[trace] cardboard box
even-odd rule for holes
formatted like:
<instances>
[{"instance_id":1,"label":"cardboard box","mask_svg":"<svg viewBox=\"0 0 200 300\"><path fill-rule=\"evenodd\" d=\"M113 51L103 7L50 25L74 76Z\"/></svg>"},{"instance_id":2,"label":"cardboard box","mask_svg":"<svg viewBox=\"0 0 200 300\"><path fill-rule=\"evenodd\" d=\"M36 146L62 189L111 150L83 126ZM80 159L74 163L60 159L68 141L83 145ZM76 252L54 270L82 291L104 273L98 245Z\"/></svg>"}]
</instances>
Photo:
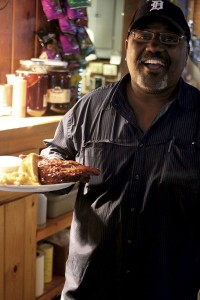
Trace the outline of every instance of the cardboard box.
<instances>
[{"instance_id":1,"label":"cardboard box","mask_svg":"<svg viewBox=\"0 0 200 300\"><path fill-rule=\"evenodd\" d=\"M68 256L69 251L69 247L68 245L64 247L59 245L53 244L54 248L53 263L53 273L56 274L63 276L65 275L65 266Z\"/></svg>"}]
</instances>

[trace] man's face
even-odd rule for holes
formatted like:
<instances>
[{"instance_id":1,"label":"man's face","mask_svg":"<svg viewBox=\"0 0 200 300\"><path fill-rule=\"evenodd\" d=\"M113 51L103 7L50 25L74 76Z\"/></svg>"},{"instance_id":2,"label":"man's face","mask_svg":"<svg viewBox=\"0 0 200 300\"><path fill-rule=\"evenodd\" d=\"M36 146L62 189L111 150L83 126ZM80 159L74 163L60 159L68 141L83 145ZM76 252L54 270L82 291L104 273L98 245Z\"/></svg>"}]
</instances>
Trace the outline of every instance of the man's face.
<instances>
[{"instance_id":1,"label":"man's face","mask_svg":"<svg viewBox=\"0 0 200 300\"><path fill-rule=\"evenodd\" d=\"M158 36L157 36L148 42L147 43L136 41L131 33L126 41L126 56L127 64L129 71L131 75L132 83L137 85L140 88L149 93L158 93L168 88L170 88L176 85L179 79L186 64L188 55L188 45L185 39L180 40L179 44L173 45L168 45L161 43ZM151 31L155 33L162 32L167 32L176 33L168 25L160 21L150 23L144 27L138 29L144 30Z\"/></svg>"}]
</instances>

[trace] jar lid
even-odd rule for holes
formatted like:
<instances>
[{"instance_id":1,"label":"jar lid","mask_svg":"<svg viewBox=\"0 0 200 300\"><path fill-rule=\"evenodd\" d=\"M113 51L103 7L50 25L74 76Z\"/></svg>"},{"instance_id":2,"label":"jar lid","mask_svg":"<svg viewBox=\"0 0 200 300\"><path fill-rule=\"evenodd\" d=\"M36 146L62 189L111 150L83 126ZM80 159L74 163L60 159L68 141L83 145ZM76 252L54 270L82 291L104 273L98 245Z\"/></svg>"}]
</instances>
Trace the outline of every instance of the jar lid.
<instances>
[{"instance_id":1,"label":"jar lid","mask_svg":"<svg viewBox=\"0 0 200 300\"><path fill-rule=\"evenodd\" d=\"M32 58L31 61L37 63L48 66L56 67L60 67L67 68L68 64L68 62L64 61L50 59L46 59Z\"/></svg>"},{"instance_id":2,"label":"jar lid","mask_svg":"<svg viewBox=\"0 0 200 300\"><path fill-rule=\"evenodd\" d=\"M67 69L59 69L61 68L56 69L58 68L54 68L50 70L50 73L62 73L69 74L69 70Z\"/></svg>"},{"instance_id":3,"label":"jar lid","mask_svg":"<svg viewBox=\"0 0 200 300\"><path fill-rule=\"evenodd\" d=\"M36 64L43 64L39 61L25 60L20 60L20 64L22 65L29 66Z\"/></svg>"},{"instance_id":4,"label":"jar lid","mask_svg":"<svg viewBox=\"0 0 200 300\"><path fill-rule=\"evenodd\" d=\"M24 60L20 60L21 69L24 71L32 71L34 73L43 73L43 74L47 73L47 67L45 65L38 61Z\"/></svg>"},{"instance_id":5,"label":"jar lid","mask_svg":"<svg viewBox=\"0 0 200 300\"><path fill-rule=\"evenodd\" d=\"M44 75L49 73L45 70L47 69L36 69L38 70L33 71L35 70L16 70L16 74L21 75L19 76L23 75L27 75L26 76L30 74L39 75Z\"/></svg>"}]
</instances>

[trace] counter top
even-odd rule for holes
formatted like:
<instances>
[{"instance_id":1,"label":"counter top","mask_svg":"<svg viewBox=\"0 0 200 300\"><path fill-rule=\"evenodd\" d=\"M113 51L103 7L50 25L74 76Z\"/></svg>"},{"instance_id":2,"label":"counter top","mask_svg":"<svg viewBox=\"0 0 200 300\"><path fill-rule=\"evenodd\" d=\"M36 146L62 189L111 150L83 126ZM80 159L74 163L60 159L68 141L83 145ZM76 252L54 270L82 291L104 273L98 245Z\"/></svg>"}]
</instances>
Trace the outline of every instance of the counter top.
<instances>
[{"instance_id":1,"label":"counter top","mask_svg":"<svg viewBox=\"0 0 200 300\"><path fill-rule=\"evenodd\" d=\"M6 116L4 117L0 117L0 130L6 130L19 128L28 127L34 126L40 124L45 124L55 122L59 122L63 116L54 116L36 117L18 118L17 118L10 116Z\"/></svg>"},{"instance_id":2,"label":"counter top","mask_svg":"<svg viewBox=\"0 0 200 300\"><path fill-rule=\"evenodd\" d=\"M48 116L46 117L34 117L24 118L4 117L0 117L0 138L1 144L0 151L0 155L5 155L16 154L31 150L37 149L39 150L44 147L43 139L49 139L53 138L56 128L59 122L63 116Z\"/></svg>"}]
</instances>

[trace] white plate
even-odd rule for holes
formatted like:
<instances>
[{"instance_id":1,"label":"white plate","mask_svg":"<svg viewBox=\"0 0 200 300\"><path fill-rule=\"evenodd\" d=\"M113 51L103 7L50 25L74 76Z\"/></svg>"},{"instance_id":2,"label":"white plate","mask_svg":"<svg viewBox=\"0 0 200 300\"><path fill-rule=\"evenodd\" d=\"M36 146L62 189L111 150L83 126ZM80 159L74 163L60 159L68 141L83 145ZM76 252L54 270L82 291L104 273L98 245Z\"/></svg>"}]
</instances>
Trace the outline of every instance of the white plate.
<instances>
[{"instance_id":1,"label":"white plate","mask_svg":"<svg viewBox=\"0 0 200 300\"><path fill-rule=\"evenodd\" d=\"M74 184L74 182L71 182L67 183L56 184L46 185L41 185L37 186L29 185L18 185L20 186L12 185L0 185L0 190L5 191L13 192L17 192L40 193L54 191L63 189L68 187Z\"/></svg>"}]
</instances>

